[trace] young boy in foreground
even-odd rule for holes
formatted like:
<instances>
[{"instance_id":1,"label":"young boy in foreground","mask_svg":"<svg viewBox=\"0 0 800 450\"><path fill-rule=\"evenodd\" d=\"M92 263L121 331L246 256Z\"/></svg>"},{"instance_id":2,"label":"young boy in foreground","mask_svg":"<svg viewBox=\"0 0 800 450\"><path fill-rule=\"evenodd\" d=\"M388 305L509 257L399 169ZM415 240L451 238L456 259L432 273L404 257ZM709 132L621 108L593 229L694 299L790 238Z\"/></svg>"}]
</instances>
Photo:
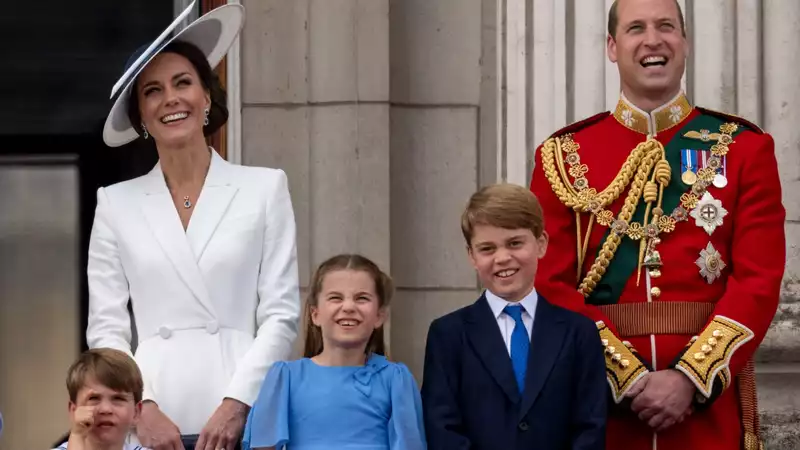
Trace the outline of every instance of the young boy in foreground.
<instances>
[{"instance_id":1,"label":"young boy in foreground","mask_svg":"<svg viewBox=\"0 0 800 450\"><path fill-rule=\"evenodd\" d=\"M115 349L99 348L84 352L69 369L66 383L70 399L68 406L71 425L69 440L54 450L144 450L141 446L125 444L129 433L135 426L140 413L143 387L142 376L134 360L124 353Z\"/></svg>"},{"instance_id":2,"label":"young boy in foreground","mask_svg":"<svg viewBox=\"0 0 800 450\"><path fill-rule=\"evenodd\" d=\"M468 256L485 290L475 303L432 321L427 339L422 396L429 450L512 450L516 449L565 450L604 450L607 403L606 375L601 343L594 323L581 315L553 305L537 294L534 283L538 262L547 250L548 241L541 206L533 194L521 186L503 184L485 187L472 196L462 216L461 223Z\"/></svg>"}]
</instances>

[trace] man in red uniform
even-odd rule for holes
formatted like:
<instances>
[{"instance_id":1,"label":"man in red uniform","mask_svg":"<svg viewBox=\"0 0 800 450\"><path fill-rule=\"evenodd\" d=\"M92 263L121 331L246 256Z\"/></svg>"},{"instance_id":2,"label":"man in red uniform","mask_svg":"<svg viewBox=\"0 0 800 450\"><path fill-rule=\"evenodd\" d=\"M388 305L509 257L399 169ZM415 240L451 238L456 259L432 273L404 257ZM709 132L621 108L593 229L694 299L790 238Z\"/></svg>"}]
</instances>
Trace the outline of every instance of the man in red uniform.
<instances>
[{"instance_id":1,"label":"man in red uniform","mask_svg":"<svg viewBox=\"0 0 800 450\"><path fill-rule=\"evenodd\" d=\"M551 248L540 265L535 287L547 298L594 318L605 348L607 377L615 404L609 416L607 441L609 450L659 450L758 449L760 445L752 358L776 312L785 262L784 210L772 137L743 119L691 106L680 87L688 47L682 13L676 0L617 0L609 13L608 57L618 65L622 94L614 112L602 113L558 131L538 149L531 188L543 205Z\"/></svg>"}]
</instances>

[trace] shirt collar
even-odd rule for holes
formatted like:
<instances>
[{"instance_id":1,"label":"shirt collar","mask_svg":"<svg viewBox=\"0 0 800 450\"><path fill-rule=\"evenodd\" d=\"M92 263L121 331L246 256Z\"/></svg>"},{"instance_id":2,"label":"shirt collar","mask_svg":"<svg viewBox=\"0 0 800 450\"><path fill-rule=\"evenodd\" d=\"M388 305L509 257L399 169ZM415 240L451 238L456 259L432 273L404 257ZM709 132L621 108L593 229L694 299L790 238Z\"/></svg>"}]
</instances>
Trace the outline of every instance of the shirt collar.
<instances>
[{"instance_id":1,"label":"shirt collar","mask_svg":"<svg viewBox=\"0 0 800 450\"><path fill-rule=\"evenodd\" d=\"M494 294L487 289L485 292L485 296L494 315L495 319L498 319L503 312L504 308L509 305L520 304L531 317L533 317L538 303L538 295L535 288L519 302L509 302Z\"/></svg>"},{"instance_id":2,"label":"shirt collar","mask_svg":"<svg viewBox=\"0 0 800 450\"><path fill-rule=\"evenodd\" d=\"M640 133L654 136L681 123L692 112L692 107L682 90L673 99L661 106L655 109L649 114L634 105L622 93L613 115L618 122L627 128Z\"/></svg>"}]
</instances>

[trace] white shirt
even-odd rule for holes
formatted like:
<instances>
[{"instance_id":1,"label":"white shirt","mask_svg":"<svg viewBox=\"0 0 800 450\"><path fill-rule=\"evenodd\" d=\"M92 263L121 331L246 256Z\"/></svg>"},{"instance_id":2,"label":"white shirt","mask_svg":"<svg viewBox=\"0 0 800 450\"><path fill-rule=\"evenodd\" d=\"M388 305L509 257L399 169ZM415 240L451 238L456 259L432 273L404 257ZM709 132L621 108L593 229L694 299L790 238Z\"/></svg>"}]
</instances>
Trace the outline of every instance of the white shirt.
<instances>
[{"instance_id":1,"label":"white shirt","mask_svg":"<svg viewBox=\"0 0 800 450\"><path fill-rule=\"evenodd\" d=\"M504 312L504 308L509 305L520 304L524 309L522 316L522 320L528 334L529 341L531 337L535 313L538 301L538 295L534 288L528 295L518 302L509 302L499 297L488 290L485 291L485 296L496 319L507 349L510 356L511 350L511 337L516 324L513 318Z\"/></svg>"}]
</instances>

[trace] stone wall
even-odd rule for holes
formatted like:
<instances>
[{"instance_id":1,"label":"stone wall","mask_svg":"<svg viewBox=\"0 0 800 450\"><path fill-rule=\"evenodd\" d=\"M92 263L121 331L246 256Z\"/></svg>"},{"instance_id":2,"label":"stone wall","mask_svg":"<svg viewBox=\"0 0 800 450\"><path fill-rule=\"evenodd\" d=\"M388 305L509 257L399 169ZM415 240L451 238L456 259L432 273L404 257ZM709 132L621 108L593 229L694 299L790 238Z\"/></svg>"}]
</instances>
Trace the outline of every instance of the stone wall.
<instances>
[{"instance_id":1,"label":"stone wall","mask_svg":"<svg viewBox=\"0 0 800 450\"><path fill-rule=\"evenodd\" d=\"M615 105L619 84L616 69L604 57L606 14L611 1L551 0L243 0L249 14L242 38L242 164L279 167L287 171L297 217L301 283L306 287L314 266L333 253L359 251L393 273L399 288L392 311L390 332L393 357L408 364L417 377L421 375L427 327L432 319L475 300L479 288L465 254L458 222L463 205L476 187L502 179L527 184L534 147L556 128ZM777 0L682 0L693 48L684 83L689 97L702 105L740 114L758 123L775 137L787 212L787 274L780 312L758 355L759 392L769 450L800 447L800 281L800 198L798 182L800 172L800 85L795 74L800 65L800 3Z\"/></svg>"}]
</instances>

